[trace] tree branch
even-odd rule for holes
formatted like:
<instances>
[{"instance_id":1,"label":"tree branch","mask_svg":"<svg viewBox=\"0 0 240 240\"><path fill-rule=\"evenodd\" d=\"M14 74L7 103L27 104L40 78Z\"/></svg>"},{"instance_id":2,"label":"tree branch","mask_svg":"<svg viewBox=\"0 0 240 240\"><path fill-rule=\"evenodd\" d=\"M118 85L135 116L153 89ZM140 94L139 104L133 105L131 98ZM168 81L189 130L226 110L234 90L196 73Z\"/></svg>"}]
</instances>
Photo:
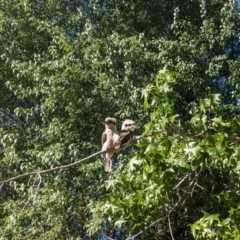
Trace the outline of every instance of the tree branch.
<instances>
[{"instance_id":1,"label":"tree branch","mask_svg":"<svg viewBox=\"0 0 240 240\"><path fill-rule=\"evenodd\" d=\"M115 240L111 238L104 234L102 235L107 238L109 240Z\"/></svg>"},{"instance_id":2,"label":"tree branch","mask_svg":"<svg viewBox=\"0 0 240 240\"><path fill-rule=\"evenodd\" d=\"M0 181L1 186L1 188L4 183L8 183L10 182L18 179L21 178L33 175L41 175L46 174L53 171L66 169L67 168L72 167L90 159L91 159L101 154L107 152L105 151L100 151L98 152L93 154L87 157L73 163L49 169L40 171L36 171L23 174L10 178L6 180Z\"/></svg>"},{"instance_id":3,"label":"tree branch","mask_svg":"<svg viewBox=\"0 0 240 240\"><path fill-rule=\"evenodd\" d=\"M65 165L45 170L40 171L36 171L19 175L8 179L6 180L0 181L0 190L4 183L7 183L16 180L20 178L26 177L31 175L46 174L53 171L65 169L79 164L83 162L93 158L101 154L107 152L105 151L100 151L96 153L89 156L85 158L70 164ZM165 131L158 131L149 134L137 136L135 136L132 143L134 144L135 143L142 138L156 135L157 134L163 133ZM205 136L206 138L207 133L202 132L197 134L195 133L188 132L187 134L186 132L186 136L198 139L203 139ZM235 144L240 143L240 138L237 136L233 136L229 138L230 142L230 146ZM169 132L176 132L178 129L175 127L170 126L172 127L170 128L166 128L166 131ZM176 189L178 186L177 184L174 189ZM182 181L180 181L179 185L182 183ZM185 180L185 178L184 177L183 181Z\"/></svg>"},{"instance_id":4,"label":"tree branch","mask_svg":"<svg viewBox=\"0 0 240 240\"><path fill-rule=\"evenodd\" d=\"M174 240L174 237L172 231L170 219L170 215L168 215L168 221L169 229L171 237L172 240Z\"/></svg>"}]
</instances>

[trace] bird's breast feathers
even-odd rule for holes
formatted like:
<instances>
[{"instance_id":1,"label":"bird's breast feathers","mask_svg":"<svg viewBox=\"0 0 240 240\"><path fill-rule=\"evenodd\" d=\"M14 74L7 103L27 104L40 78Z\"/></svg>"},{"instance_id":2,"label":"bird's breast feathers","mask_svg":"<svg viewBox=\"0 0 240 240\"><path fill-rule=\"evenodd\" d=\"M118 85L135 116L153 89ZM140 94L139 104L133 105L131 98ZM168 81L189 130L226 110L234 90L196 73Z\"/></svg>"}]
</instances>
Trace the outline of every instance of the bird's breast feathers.
<instances>
[{"instance_id":1,"label":"bird's breast feathers","mask_svg":"<svg viewBox=\"0 0 240 240\"><path fill-rule=\"evenodd\" d=\"M115 143L118 139L119 137L117 133L110 130L105 130L107 131L103 132L102 137L102 150L106 150L108 147L108 149L110 148L114 148L115 144Z\"/></svg>"}]
</instances>

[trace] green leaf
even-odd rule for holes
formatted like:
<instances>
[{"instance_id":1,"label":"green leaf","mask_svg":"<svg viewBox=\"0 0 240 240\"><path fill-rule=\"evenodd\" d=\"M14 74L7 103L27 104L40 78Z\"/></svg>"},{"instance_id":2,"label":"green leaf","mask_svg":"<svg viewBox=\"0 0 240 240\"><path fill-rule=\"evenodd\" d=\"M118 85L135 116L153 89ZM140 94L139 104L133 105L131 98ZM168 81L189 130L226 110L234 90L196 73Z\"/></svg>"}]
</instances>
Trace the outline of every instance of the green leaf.
<instances>
[{"instance_id":1,"label":"green leaf","mask_svg":"<svg viewBox=\"0 0 240 240\"><path fill-rule=\"evenodd\" d=\"M114 226L115 226L119 228L121 228L122 225L127 222L127 221L123 219L121 219L117 220L114 224Z\"/></svg>"}]
</instances>

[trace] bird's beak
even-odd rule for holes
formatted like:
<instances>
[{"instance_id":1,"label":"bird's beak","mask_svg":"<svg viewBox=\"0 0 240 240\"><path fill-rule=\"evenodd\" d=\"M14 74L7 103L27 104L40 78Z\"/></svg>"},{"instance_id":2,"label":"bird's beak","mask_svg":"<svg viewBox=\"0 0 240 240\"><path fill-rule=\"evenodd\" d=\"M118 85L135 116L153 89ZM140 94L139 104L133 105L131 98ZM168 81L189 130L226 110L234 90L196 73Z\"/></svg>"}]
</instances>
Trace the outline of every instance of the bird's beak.
<instances>
[{"instance_id":1,"label":"bird's beak","mask_svg":"<svg viewBox=\"0 0 240 240\"><path fill-rule=\"evenodd\" d=\"M133 125L134 129L139 129L140 127L136 125Z\"/></svg>"}]
</instances>

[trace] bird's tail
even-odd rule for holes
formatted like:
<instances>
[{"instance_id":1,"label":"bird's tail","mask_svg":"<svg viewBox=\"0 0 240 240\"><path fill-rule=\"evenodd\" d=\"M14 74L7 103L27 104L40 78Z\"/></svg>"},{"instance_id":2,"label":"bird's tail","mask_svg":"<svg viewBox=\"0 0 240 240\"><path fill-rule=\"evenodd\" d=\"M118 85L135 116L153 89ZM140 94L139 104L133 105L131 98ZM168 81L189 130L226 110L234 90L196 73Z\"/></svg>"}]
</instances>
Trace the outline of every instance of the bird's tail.
<instances>
[{"instance_id":1,"label":"bird's tail","mask_svg":"<svg viewBox=\"0 0 240 240\"><path fill-rule=\"evenodd\" d=\"M111 155L108 153L106 153L105 158L105 165L104 166L105 172L111 172L112 168L112 164Z\"/></svg>"}]
</instances>

